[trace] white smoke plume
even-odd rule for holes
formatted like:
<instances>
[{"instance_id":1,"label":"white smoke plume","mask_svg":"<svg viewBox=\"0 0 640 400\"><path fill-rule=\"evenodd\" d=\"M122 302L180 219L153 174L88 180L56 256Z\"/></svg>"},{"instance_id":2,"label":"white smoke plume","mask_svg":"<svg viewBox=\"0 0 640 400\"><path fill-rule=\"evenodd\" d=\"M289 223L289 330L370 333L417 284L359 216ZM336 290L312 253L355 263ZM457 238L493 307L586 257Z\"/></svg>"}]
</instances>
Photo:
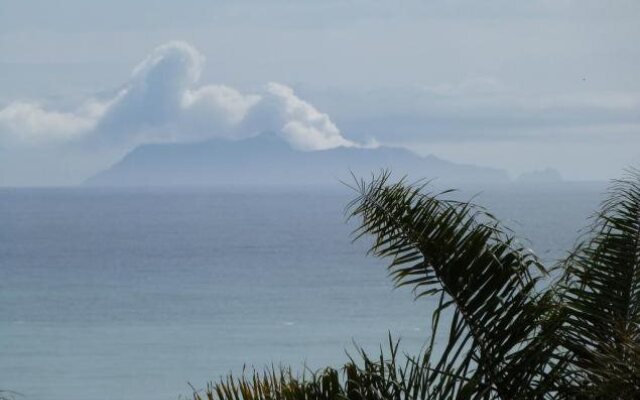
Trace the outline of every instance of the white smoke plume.
<instances>
[{"instance_id":1,"label":"white smoke plume","mask_svg":"<svg viewBox=\"0 0 640 400\"><path fill-rule=\"evenodd\" d=\"M15 142L25 144L96 140L101 142L123 144L166 141L178 142L203 140L212 137L240 138L270 131L278 134L294 148L307 151L358 145L344 137L328 116L298 97L291 88L279 83L269 83L258 93L244 94L233 88L222 85L198 85L205 59L195 48L185 42L171 42L158 47L134 69L130 79L114 97L105 101L89 100L73 113L46 109L38 104L15 102L0 110L0 143Z\"/></svg>"}]
</instances>

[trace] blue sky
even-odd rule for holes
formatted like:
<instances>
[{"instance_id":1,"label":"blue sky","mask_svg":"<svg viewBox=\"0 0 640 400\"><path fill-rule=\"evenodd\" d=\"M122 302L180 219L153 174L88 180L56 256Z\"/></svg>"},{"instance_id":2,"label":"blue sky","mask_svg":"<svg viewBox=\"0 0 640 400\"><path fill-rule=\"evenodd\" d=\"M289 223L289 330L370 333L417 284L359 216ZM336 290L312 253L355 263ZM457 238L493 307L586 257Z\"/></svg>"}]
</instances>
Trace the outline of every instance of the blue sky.
<instances>
[{"instance_id":1,"label":"blue sky","mask_svg":"<svg viewBox=\"0 0 640 400\"><path fill-rule=\"evenodd\" d=\"M192 141L214 136L243 137L263 128L277 130L295 147L307 150L343 145L369 146L375 143L406 146L422 154L432 154L455 161L505 168L513 174L553 166L569 179L609 179L633 163L640 164L640 45L640 4L636 1L468 1L265 1L243 2L199 1L0 1L0 185L59 185L76 183L111 164L136 145L151 141Z\"/></svg>"}]
</instances>

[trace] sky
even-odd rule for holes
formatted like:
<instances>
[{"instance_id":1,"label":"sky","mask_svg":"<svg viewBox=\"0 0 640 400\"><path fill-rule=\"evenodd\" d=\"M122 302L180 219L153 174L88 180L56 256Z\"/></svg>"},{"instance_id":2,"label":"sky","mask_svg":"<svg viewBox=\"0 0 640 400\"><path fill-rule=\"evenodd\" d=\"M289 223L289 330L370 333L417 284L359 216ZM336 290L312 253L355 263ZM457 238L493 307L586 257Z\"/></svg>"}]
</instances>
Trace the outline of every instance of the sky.
<instances>
[{"instance_id":1,"label":"sky","mask_svg":"<svg viewBox=\"0 0 640 400\"><path fill-rule=\"evenodd\" d=\"M640 1L551 0L522 2L491 0L376 1L372 0L224 1L97 0L23 1L0 0L0 186L74 185L113 164L137 145L155 142L190 142L215 137L241 138L272 130L297 149L308 151L343 146L395 145L457 162L502 168L514 175L551 166L570 180L601 180L619 176L623 168L640 164L640 45Z\"/></svg>"}]
</instances>

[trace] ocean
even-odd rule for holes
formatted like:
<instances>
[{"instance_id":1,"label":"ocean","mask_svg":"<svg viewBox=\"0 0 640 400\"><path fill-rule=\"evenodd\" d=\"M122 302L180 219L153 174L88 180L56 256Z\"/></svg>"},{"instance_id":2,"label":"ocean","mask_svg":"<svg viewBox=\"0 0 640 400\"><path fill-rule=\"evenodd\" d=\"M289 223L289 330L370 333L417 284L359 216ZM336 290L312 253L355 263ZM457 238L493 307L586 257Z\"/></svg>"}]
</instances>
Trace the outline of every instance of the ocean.
<instances>
[{"instance_id":1,"label":"ocean","mask_svg":"<svg viewBox=\"0 0 640 400\"><path fill-rule=\"evenodd\" d=\"M94 188L0 189L0 389L21 393L15 398L34 400L174 399L191 396L190 384L199 389L229 372L237 374L252 366L289 365L296 371L342 365L359 346L376 355L390 333L407 353L417 353L427 339L432 299L414 301L409 289L393 289L383 261L366 255L366 240L352 243L353 223L345 223L344 207L355 195L344 187L327 189L202 188L104 189ZM479 192L474 201L488 207L547 263L552 263L569 250L599 202L605 185L592 182L535 186L510 185L469 190L458 195L464 197Z\"/></svg>"}]
</instances>

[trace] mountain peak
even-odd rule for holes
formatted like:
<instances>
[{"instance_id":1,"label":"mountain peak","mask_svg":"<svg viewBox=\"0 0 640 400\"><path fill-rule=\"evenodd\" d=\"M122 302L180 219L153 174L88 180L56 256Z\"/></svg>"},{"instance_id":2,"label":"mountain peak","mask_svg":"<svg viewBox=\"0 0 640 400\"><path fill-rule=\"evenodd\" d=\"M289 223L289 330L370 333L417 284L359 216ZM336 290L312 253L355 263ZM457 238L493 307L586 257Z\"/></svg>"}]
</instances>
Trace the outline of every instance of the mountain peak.
<instances>
[{"instance_id":1,"label":"mountain peak","mask_svg":"<svg viewBox=\"0 0 640 400\"><path fill-rule=\"evenodd\" d=\"M351 172L359 176L367 176L383 169L389 169L399 176L406 175L412 179L437 178L442 182L454 184L462 182L507 182L508 177L505 171L453 163L434 157L422 157L406 149L382 146L375 148L340 147L318 151L298 151L290 147L288 143L273 133L266 133L240 140L216 139L196 143L143 145L135 149L112 167L89 179L85 184L101 186L161 186L184 185L210 186L221 185L319 185L334 184L343 179L348 179Z\"/></svg>"}]
</instances>

